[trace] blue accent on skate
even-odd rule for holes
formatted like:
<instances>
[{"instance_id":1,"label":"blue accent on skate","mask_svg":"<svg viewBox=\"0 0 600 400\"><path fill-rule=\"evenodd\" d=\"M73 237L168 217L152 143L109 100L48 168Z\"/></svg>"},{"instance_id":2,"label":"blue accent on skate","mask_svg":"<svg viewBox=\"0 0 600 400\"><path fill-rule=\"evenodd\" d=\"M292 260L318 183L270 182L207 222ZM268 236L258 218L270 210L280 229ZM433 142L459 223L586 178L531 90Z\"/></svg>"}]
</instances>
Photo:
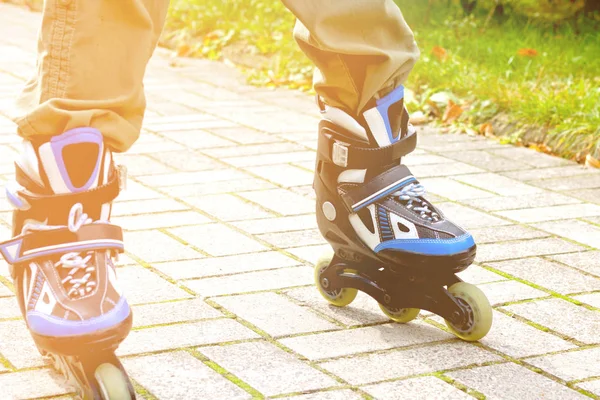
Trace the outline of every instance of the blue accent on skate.
<instances>
[{"instance_id":1,"label":"blue accent on skate","mask_svg":"<svg viewBox=\"0 0 600 400\"><path fill-rule=\"evenodd\" d=\"M394 139L394 135L391 129L388 112L390 106L398 102L404 98L404 87L401 85L396 88L384 97L376 101L377 106L376 107L382 118L383 118L391 145L400 139L400 135Z\"/></svg>"},{"instance_id":2,"label":"blue accent on skate","mask_svg":"<svg viewBox=\"0 0 600 400\"><path fill-rule=\"evenodd\" d=\"M386 241L394 239L393 231L390 225L390 221L388 213L383 207L377 206L377 214L380 232L382 240Z\"/></svg>"},{"instance_id":3,"label":"blue accent on skate","mask_svg":"<svg viewBox=\"0 0 600 400\"><path fill-rule=\"evenodd\" d=\"M409 184L418 181L413 177L408 178L410 179L400 181L394 186L363 203L357 207L353 207L353 212L356 212L372 204L382 198L386 197L391 194L401 189L405 186L409 185Z\"/></svg>"},{"instance_id":4,"label":"blue accent on skate","mask_svg":"<svg viewBox=\"0 0 600 400\"><path fill-rule=\"evenodd\" d=\"M376 246L374 250L377 253L386 250L392 250L432 256L446 256L457 254L468 250L475 245L473 237L468 233L452 239L399 239L383 242Z\"/></svg>"},{"instance_id":5,"label":"blue accent on skate","mask_svg":"<svg viewBox=\"0 0 600 400\"><path fill-rule=\"evenodd\" d=\"M28 312L26 316L28 326L31 331L38 335L56 337L73 337L91 334L96 332L114 327L125 321L130 314L130 307L123 296L114 308L107 313L97 317L82 321L75 321L67 320L33 311Z\"/></svg>"},{"instance_id":6,"label":"blue accent on skate","mask_svg":"<svg viewBox=\"0 0 600 400\"><path fill-rule=\"evenodd\" d=\"M23 237L18 237L7 241L0 243L0 252L7 263L11 264L15 264L19 259L20 261L21 248L23 241Z\"/></svg>"},{"instance_id":7,"label":"blue accent on skate","mask_svg":"<svg viewBox=\"0 0 600 400\"><path fill-rule=\"evenodd\" d=\"M18 209L23 209L27 207L27 205L15 194L7 187L5 187L5 191L7 198L12 205Z\"/></svg>"}]
</instances>

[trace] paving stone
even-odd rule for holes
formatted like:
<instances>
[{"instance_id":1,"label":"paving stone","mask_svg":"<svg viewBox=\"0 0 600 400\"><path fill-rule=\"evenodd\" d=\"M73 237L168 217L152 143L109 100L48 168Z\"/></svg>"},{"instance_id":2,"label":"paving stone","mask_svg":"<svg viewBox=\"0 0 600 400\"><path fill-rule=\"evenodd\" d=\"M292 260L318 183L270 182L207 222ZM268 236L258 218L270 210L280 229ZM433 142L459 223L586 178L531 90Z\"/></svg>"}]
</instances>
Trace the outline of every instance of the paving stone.
<instances>
[{"instance_id":1,"label":"paving stone","mask_svg":"<svg viewBox=\"0 0 600 400\"><path fill-rule=\"evenodd\" d=\"M565 205L550 207L541 207L526 209L503 211L497 212L497 214L519 222L529 223L556 220L561 220L584 217L596 216L600 215L600 206L591 204L576 204L574 205Z\"/></svg>"},{"instance_id":2,"label":"paving stone","mask_svg":"<svg viewBox=\"0 0 600 400\"><path fill-rule=\"evenodd\" d=\"M494 194L461 183L449 178L427 178L418 180L424 185L428 192L453 200L463 200L489 197Z\"/></svg>"},{"instance_id":3,"label":"paving stone","mask_svg":"<svg viewBox=\"0 0 600 400\"><path fill-rule=\"evenodd\" d=\"M303 260L305 260L314 265L316 263L323 253L331 251L331 246L328 244L319 245L307 246L295 248L286 249L286 251Z\"/></svg>"},{"instance_id":4,"label":"paving stone","mask_svg":"<svg viewBox=\"0 0 600 400\"><path fill-rule=\"evenodd\" d=\"M181 172L140 177L138 179L143 183L149 186L166 187L196 183L210 183L249 178L250 176L240 171L233 169L222 169L218 170L185 172Z\"/></svg>"},{"instance_id":5,"label":"paving stone","mask_svg":"<svg viewBox=\"0 0 600 400\"><path fill-rule=\"evenodd\" d=\"M274 185L264 180L256 178L249 178L245 179L234 179L230 181L223 181L208 183L189 184L185 185L169 187L169 194L174 197L181 198L207 195L211 194L232 193L240 194L242 192L263 189L271 189L275 187Z\"/></svg>"},{"instance_id":6,"label":"paving stone","mask_svg":"<svg viewBox=\"0 0 600 400\"><path fill-rule=\"evenodd\" d=\"M314 177L312 173L288 164L279 164L277 165L250 167L246 168L246 170L255 175L257 175L269 181L287 188L288 187L312 184Z\"/></svg>"},{"instance_id":7,"label":"paving stone","mask_svg":"<svg viewBox=\"0 0 600 400\"><path fill-rule=\"evenodd\" d=\"M494 311L493 318L493 324L490 331L481 341L481 343L512 357L518 358L572 349L578 347L556 336L542 331L499 312Z\"/></svg>"},{"instance_id":8,"label":"paving stone","mask_svg":"<svg viewBox=\"0 0 600 400\"><path fill-rule=\"evenodd\" d=\"M223 148L203 150L203 152L211 156L219 158L242 156L251 156L255 155L287 153L298 151L305 151L306 149L300 145L292 143L271 143L267 144L250 145L240 146L235 146Z\"/></svg>"},{"instance_id":9,"label":"paving stone","mask_svg":"<svg viewBox=\"0 0 600 400\"><path fill-rule=\"evenodd\" d=\"M280 164L306 161L310 163L310 165L314 167L315 161L315 152L311 151L297 151L297 152L265 154L253 156L245 156L225 158L223 161L231 165L238 167L243 167L260 166Z\"/></svg>"},{"instance_id":10,"label":"paving stone","mask_svg":"<svg viewBox=\"0 0 600 400\"><path fill-rule=\"evenodd\" d=\"M252 239L226 226L218 224L206 224L204 225L169 229L169 232L194 246L199 249L213 256L220 256L255 252L267 250L267 247Z\"/></svg>"},{"instance_id":11,"label":"paving stone","mask_svg":"<svg viewBox=\"0 0 600 400\"><path fill-rule=\"evenodd\" d=\"M579 383L577 386L594 394L598 396L600 396L600 380L594 380L592 381L585 382L583 383Z\"/></svg>"},{"instance_id":12,"label":"paving stone","mask_svg":"<svg viewBox=\"0 0 600 400\"><path fill-rule=\"evenodd\" d=\"M145 200L133 200L125 202L116 202L113 207L112 216L116 217L147 214L150 213L158 213L172 211L178 211L187 210L190 208L182 204L171 199L149 199Z\"/></svg>"},{"instance_id":13,"label":"paving stone","mask_svg":"<svg viewBox=\"0 0 600 400\"><path fill-rule=\"evenodd\" d=\"M407 163L412 174L420 179L436 177L459 176L459 175L481 173L486 171L468 164L447 160L445 163L441 164L414 165Z\"/></svg>"},{"instance_id":14,"label":"paving stone","mask_svg":"<svg viewBox=\"0 0 600 400\"><path fill-rule=\"evenodd\" d=\"M313 272L312 268L301 266L303 267L282 268L274 270L253 272L219 277L185 281L184 284L192 290L202 296L207 297L228 294L236 294L255 291L269 290L313 284Z\"/></svg>"},{"instance_id":15,"label":"paving stone","mask_svg":"<svg viewBox=\"0 0 600 400\"><path fill-rule=\"evenodd\" d=\"M592 169L582 165L570 165L566 166L543 168L534 169L524 168L520 170L511 172L505 172L504 175L521 181L528 181L561 177L563 178L578 175L593 175L598 173Z\"/></svg>"},{"instance_id":16,"label":"paving stone","mask_svg":"<svg viewBox=\"0 0 600 400\"><path fill-rule=\"evenodd\" d=\"M484 394L489 400L502 399L539 399L558 400L587 399L589 398L548 378L515 364L507 363L448 373L447 375L463 384Z\"/></svg>"},{"instance_id":17,"label":"paving stone","mask_svg":"<svg viewBox=\"0 0 600 400\"><path fill-rule=\"evenodd\" d=\"M408 324L390 324L332 332L289 338L279 340L282 344L311 360L316 360L395 348L450 339L452 336L441 330L418 320L414 321Z\"/></svg>"},{"instance_id":18,"label":"paving stone","mask_svg":"<svg viewBox=\"0 0 600 400\"><path fill-rule=\"evenodd\" d=\"M473 398L464 392L438 378L431 376L426 376L422 377L391 382L387 382L360 388L377 399L386 400L417 400L428 399L451 400L472 400Z\"/></svg>"},{"instance_id":19,"label":"paving stone","mask_svg":"<svg viewBox=\"0 0 600 400\"><path fill-rule=\"evenodd\" d=\"M565 220L561 221L558 221L542 223L533 225L537 228L572 240L596 248L600 248L600 227L578 220Z\"/></svg>"},{"instance_id":20,"label":"paving stone","mask_svg":"<svg viewBox=\"0 0 600 400\"><path fill-rule=\"evenodd\" d=\"M179 212L172 212L162 213L144 214L133 216L129 216L117 217L112 219L113 223L120 226L125 230L131 231L136 230L158 229L161 228L175 227L191 225L196 225L204 223L211 222L208 218L194 211L183 211Z\"/></svg>"},{"instance_id":21,"label":"paving stone","mask_svg":"<svg viewBox=\"0 0 600 400\"><path fill-rule=\"evenodd\" d=\"M284 217L260 219L249 221L245 221L233 222L232 224L245 231L252 234L258 234L297 231L307 229L317 229L317 224L315 216L311 214L312 215L304 215Z\"/></svg>"},{"instance_id":22,"label":"paving stone","mask_svg":"<svg viewBox=\"0 0 600 400\"><path fill-rule=\"evenodd\" d=\"M18 369L43 366L45 362L38 351L26 327L25 323L21 320L9 321L0 322L0 354L9 361L12 365Z\"/></svg>"},{"instance_id":23,"label":"paving stone","mask_svg":"<svg viewBox=\"0 0 600 400\"><path fill-rule=\"evenodd\" d=\"M572 296L573 298L582 302L590 305L599 309L600 309L600 292L596 293L594 293L581 295L577 296Z\"/></svg>"},{"instance_id":24,"label":"paving stone","mask_svg":"<svg viewBox=\"0 0 600 400\"><path fill-rule=\"evenodd\" d=\"M578 269L582 270L600 277L600 263L597 262L600 258L600 251L584 251L586 252L581 252L566 254L550 256L549 258L563 263L571 266Z\"/></svg>"},{"instance_id":25,"label":"paving stone","mask_svg":"<svg viewBox=\"0 0 600 400\"><path fill-rule=\"evenodd\" d=\"M2 397L5 399L26 399L50 396L56 396L72 392L72 389L63 383L63 378L58 374L49 369L36 370L17 372L6 374L0 374L0 387L2 387Z\"/></svg>"},{"instance_id":26,"label":"paving stone","mask_svg":"<svg viewBox=\"0 0 600 400\"><path fill-rule=\"evenodd\" d=\"M494 243L513 240L521 240L538 238L550 236L548 233L520 225L509 225L507 226L498 226L477 228L469 230L478 245L486 243Z\"/></svg>"},{"instance_id":27,"label":"paving stone","mask_svg":"<svg viewBox=\"0 0 600 400\"><path fill-rule=\"evenodd\" d=\"M501 360L498 356L479 347L462 342L447 343L405 350L397 350L356 357L339 359L321 364L322 367L354 385L358 385L376 382L384 380L437 371Z\"/></svg>"},{"instance_id":28,"label":"paving stone","mask_svg":"<svg viewBox=\"0 0 600 400\"><path fill-rule=\"evenodd\" d=\"M300 263L278 252L262 252L212 258L207 258L199 260L180 261L174 262L158 263L152 264L156 269L169 276L174 279L186 279L206 277L221 275L228 275L243 272L289 267L299 265Z\"/></svg>"},{"instance_id":29,"label":"paving stone","mask_svg":"<svg viewBox=\"0 0 600 400\"><path fill-rule=\"evenodd\" d=\"M246 295L222 297L214 300L219 304L228 310L259 328L273 337L304 333L339 329L339 327L298 305L275 293L270 292Z\"/></svg>"},{"instance_id":30,"label":"paving stone","mask_svg":"<svg viewBox=\"0 0 600 400\"><path fill-rule=\"evenodd\" d=\"M478 246L476 258L476 262L485 262L519 258L534 256L564 253L574 252L582 250L582 247L571 243L561 239L553 238L544 238L542 239L535 239L523 241L483 244Z\"/></svg>"},{"instance_id":31,"label":"paving stone","mask_svg":"<svg viewBox=\"0 0 600 400\"><path fill-rule=\"evenodd\" d=\"M479 287L486 295L489 301L492 306L505 303L518 301L548 296L548 294L544 292L531 287L525 284L516 281L508 280L480 285Z\"/></svg>"},{"instance_id":32,"label":"paving stone","mask_svg":"<svg viewBox=\"0 0 600 400\"><path fill-rule=\"evenodd\" d=\"M155 352L163 350L176 349L187 347L205 345L248 339L253 339L259 337L257 334L234 320L226 319L207 320L193 323L169 325L137 330L133 330L117 350L117 355L121 356L144 353L151 351Z\"/></svg>"},{"instance_id":33,"label":"paving stone","mask_svg":"<svg viewBox=\"0 0 600 400\"><path fill-rule=\"evenodd\" d=\"M535 151L527 148L510 146L504 146L503 148L490 150L491 153L497 155L524 163L531 166L540 168L547 167L553 167L565 165L574 164L570 161Z\"/></svg>"},{"instance_id":34,"label":"paving stone","mask_svg":"<svg viewBox=\"0 0 600 400\"><path fill-rule=\"evenodd\" d=\"M365 293L359 291L355 300L349 305L345 307L336 307L331 305L323 298L315 287L307 287L292 289L285 292L285 294L299 302L303 306L310 307L347 326L357 326L385 322L390 320L384 315L380 309L377 302Z\"/></svg>"},{"instance_id":35,"label":"paving stone","mask_svg":"<svg viewBox=\"0 0 600 400\"><path fill-rule=\"evenodd\" d=\"M575 176L567 178L562 177L558 178L532 181L530 183L534 185L556 191L576 191L582 189L600 188L600 174L595 174L593 175L589 175Z\"/></svg>"},{"instance_id":36,"label":"paving stone","mask_svg":"<svg viewBox=\"0 0 600 400\"><path fill-rule=\"evenodd\" d=\"M502 308L519 315L529 320L587 344L593 344L600 343L600 337L598 333L600 330L600 313L596 311L592 311L560 299L549 299L526 303L510 305Z\"/></svg>"},{"instance_id":37,"label":"paving stone","mask_svg":"<svg viewBox=\"0 0 600 400\"><path fill-rule=\"evenodd\" d=\"M440 165L445 164L452 162L452 160L442 156L436 155L421 151L421 154L414 152L409 154L401 159L404 165L405 163L412 170L413 166L418 166L436 164ZM462 161L461 159L457 161Z\"/></svg>"},{"instance_id":38,"label":"paving stone","mask_svg":"<svg viewBox=\"0 0 600 400\"><path fill-rule=\"evenodd\" d=\"M304 230L288 232L271 233L259 235L259 238L276 246L284 249L294 247L299 247L311 245L326 244L327 242L323 237L318 229L311 229L309 230Z\"/></svg>"},{"instance_id":39,"label":"paving stone","mask_svg":"<svg viewBox=\"0 0 600 400\"><path fill-rule=\"evenodd\" d=\"M298 360L296 357L269 343L263 342L252 342L225 346L208 347L200 350L204 354L221 366L235 375L266 396L325 388L340 385L335 381L323 373ZM258 362L248 363L248 360L261 360Z\"/></svg>"},{"instance_id":40,"label":"paving stone","mask_svg":"<svg viewBox=\"0 0 600 400\"><path fill-rule=\"evenodd\" d=\"M520 162L492 154L483 150L471 150L469 151L447 152L443 154L449 158L470 164L484 169L490 171L498 172L499 171L506 171L528 169L528 165Z\"/></svg>"},{"instance_id":41,"label":"paving stone","mask_svg":"<svg viewBox=\"0 0 600 400\"><path fill-rule=\"evenodd\" d=\"M14 293L6 286L0 282L0 297L9 297L14 295ZM1 272L0 275L2 275Z\"/></svg>"},{"instance_id":42,"label":"paving stone","mask_svg":"<svg viewBox=\"0 0 600 400\"><path fill-rule=\"evenodd\" d=\"M240 144L252 144L271 143L277 141L273 136L256 131L247 127L236 127L234 128L214 128L209 129L210 132L220 137L222 137Z\"/></svg>"},{"instance_id":43,"label":"paving stone","mask_svg":"<svg viewBox=\"0 0 600 400\"><path fill-rule=\"evenodd\" d=\"M21 317L21 315L18 303L15 297L8 297L4 298L0 298L0 319L13 318Z\"/></svg>"},{"instance_id":44,"label":"paving stone","mask_svg":"<svg viewBox=\"0 0 600 400\"><path fill-rule=\"evenodd\" d=\"M156 153L166 151L174 151L178 150L181 151L186 148L180 144L167 140L158 141L149 143L136 142L128 151L128 154L143 154Z\"/></svg>"},{"instance_id":45,"label":"paving stone","mask_svg":"<svg viewBox=\"0 0 600 400\"><path fill-rule=\"evenodd\" d=\"M128 176L139 176L166 173L171 173L176 171L174 168L159 162L146 155L140 154L117 154L114 158L117 163L124 164L127 168Z\"/></svg>"},{"instance_id":46,"label":"paving stone","mask_svg":"<svg viewBox=\"0 0 600 400\"><path fill-rule=\"evenodd\" d=\"M114 213L118 203L133 201L148 200L158 199L163 200L162 204L169 199L164 199L164 196L155 190L149 188L129 179L127 181L127 185L126 189L120 192L114 203L112 215L116 215ZM148 204L154 204L157 202L142 201L142 206L148 207ZM119 208L125 208L122 204ZM155 212L158 210L151 210L150 212ZM182 207L180 204L178 207Z\"/></svg>"},{"instance_id":47,"label":"paving stone","mask_svg":"<svg viewBox=\"0 0 600 400\"><path fill-rule=\"evenodd\" d=\"M491 267L549 289L562 294L600 290L600 279L588 276L560 264L536 257L535 258L521 259L489 264Z\"/></svg>"},{"instance_id":48,"label":"paving stone","mask_svg":"<svg viewBox=\"0 0 600 400\"><path fill-rule=\"evenodd\" d=\"M527 363L531 364L557 377L566 381L579 380L587 378L600 376L600 348L589 348L565 353L527 359Z\"/></svg>"},{"instance_id":49,"label":"paving stone","mask_svg":"<svg viewBox=\"0 0 600 400\"><path fill-rule=\"evenodd\" d=\"M498 196L479 199L463 200L462 202L476 208L488 211L497 211L519 209L527 209L537 207L547 207L570 204L581 203L580 200L557 193L551 192L546 192L539 194L532 194L527 196L507 197L502 197Z\"/></svg>"},{"instance_id":50,"label":"paving stone","mask_svg":"<svg viewBox=\"0 0 600 400\"><path fill-rule=\"evenodd\" d=\"M280 399L287 400L360 400L364 398L355 392L346 388L345 390L332 390L296 396L287 397L283 397Z\"/></svg>"},{"instance_id":51,"label":"paving stone","mask_svg":"<svg viewBox=\"0 0 600 400\"><path fill-rule=\"evenodd\" d=\"M117 273L117 277L127 299L130 304L138 304L178 299L190 298L191 295L147 269L139 266L128 266L118 269Z\"/></svg>"},{"instance_id":52,"label":"paving stone","mask_svg":"<svg viewBox=\"0 0 600 400\"><path fill-rule=\"evenodd\" d=\"M193 299L188 300L133 306L133 313L134 317L133 319L134 327L150 326L160 324L167 324L213 318L221 317L224 315L200 299Z\"/></svg>"},{"instance_id":53,"label":"paving stone","mask_svg":"<svg viewBox=\"0 0 600 400\"><path fill-rule=\"evenodd\" d=\"M194 398L227 399L250 399L252 396L188 353L181 351L176 352L151 355L125 359L124 364L130 376L151 392L155 396L162 399L180 399L189 398L192 393Z\"/></svg>"},{"instance_id":54,"label":"paving stone","mask_svg":"<svg viewBox=\"0 0 600 400\"><path fill-rule=\"evenodd\" d=\"M447 218L467 230L485 227L506 225L510 225L512 223L465 206L454 203L437 204Z\"/></svg>"},{"instance_id":55,"label":"paving stone","mask_svg":"<svg viewBox=\"0 0 600 400\"><path fill-rule=\"evenodd\" d=\"M184 201L195 206L205 212L223 221L230 221L249 220L263 218L273 217L274 215L255 205L243 200L238 197L228 194L218 194L216 195L208 195L197 197L183 198Z\"/></svg>"},{"instance_id":56,"label":"paving stone","mask_svg":"<svg viewBox=\"0 0 600 400\"><path fill-rule=\"evenodd\" d=\"M476 284L476 285L484 283L503 281L507 281L507 278L483 268L483 267L473 264L465 270L457 274L461 279L472 284Z\"/></svg>"},{"instance_id":57,"label":"paving stone","mask_svg":"<svg viewBox=\"0 0 600 400\"><path fill-rule=\"evenodd\" d=\"M600 188L596 188L594 189L582 189L565 191L565 195L569 195L580 200L591 203L596 203L596 204L600 203Z\"/></svg>"},{"instance_id":58,"label":"paving stone","mask_svg":"<svg viewBox=\"0 0 600 400\"><path fill-rule=\"evenodd\" d=\"M452 178L458 181L495 193L508 196L513 195L526 195L543 192L540 188L528 185L512 179L493 173L487 173L483 174L474 174Z\"/></svg>"},{"instance_id":59,"label":"paving stone","mask_svg":"<svg viewBox=\"0 0 600 400\"><path fill-rule=\"evenodd\" d=\"M152 154L151 157L179 171L191 171L214 170L223 168L223 164L210 158L195 152L185 152L178 151L174 152L165 152Z\"/></svg>"},{"instance_id":60,"label":"paving stone","mask_svg":"<svg viewBox=\"0 0 600 400\"><path fill-rule=\"evenodd\" d=\"M168 125L167 130L160 132L171 140L185 146L188 149L202 149L219 148L231 146L236 146L235 142L225 139L206 131L205 129L196 129L184 131L175 131L171 130L171 125ZM231 126L234 124L220 121L207 121L204 127L205 128L224 126ZM177 125L172 127L176 129Z\"/></svg>"},{"instance_id":61,"label":"paving stone","mask_svg":"<svg viewBox=\"0 0 600 400\"><path fill-rule=\"evenodd\" d=\"M240 196L259 204L264 207L272 210L282 215L296 215L316 212L315 211L315 203L307 198L283 189L274 189L270 190L265 190L240 193Z\"/></svg>"}]
</instances>

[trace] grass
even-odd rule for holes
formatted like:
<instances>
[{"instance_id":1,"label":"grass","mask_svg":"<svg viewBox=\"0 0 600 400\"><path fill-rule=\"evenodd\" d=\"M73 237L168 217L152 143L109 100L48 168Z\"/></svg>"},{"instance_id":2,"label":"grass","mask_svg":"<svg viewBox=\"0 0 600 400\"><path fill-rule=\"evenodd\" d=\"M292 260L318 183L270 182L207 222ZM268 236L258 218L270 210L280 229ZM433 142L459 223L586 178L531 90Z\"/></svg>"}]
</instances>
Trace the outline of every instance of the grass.
<instances>
[{"instance_id":1,"label":"grass","mask_svg":"<svg viewBox=\"0 0 600 400\"><path fill-rule=\"evenodd\" d=\"M535 139L559 155L580 160L589 152L600 151L600 57L600 36L594 21L579 23L580 33L576 34L571 24L562 24L556 30L551 27L534 23L524 18L512 17L500 22L494 20L483 30L486 12L466 18L456 6L435 6L427 19L427 1L396 0L413 30L423 55L405 84L416 93L411 111L419 110L441 120L448 98L454 100L464 111L454 123L455 128L468 131L477 130L481 124L491 122L493 127L508 119L511 123L509 141L518 142L533 130L538 134ZM283 86L310 91L312 65L300 51L292 37L294 18L278 0L173 0L161 44L176 50L177 54L229 60L247 71L250 83L268 86Z\"/></svg>"}]
</instances>

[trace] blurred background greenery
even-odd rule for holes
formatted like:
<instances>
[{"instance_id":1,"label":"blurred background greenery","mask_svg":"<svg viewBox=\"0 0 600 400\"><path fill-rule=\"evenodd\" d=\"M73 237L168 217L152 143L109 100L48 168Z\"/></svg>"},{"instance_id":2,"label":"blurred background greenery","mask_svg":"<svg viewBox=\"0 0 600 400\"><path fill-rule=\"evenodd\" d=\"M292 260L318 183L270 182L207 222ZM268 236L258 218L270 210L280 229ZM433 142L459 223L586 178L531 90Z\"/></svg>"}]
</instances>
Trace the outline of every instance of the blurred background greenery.
<instances>
[{"instance_id":1,"label":"blurred background greenery","mask_svg":"<svg viewBox=\"0 0 600 400\"><path fill-rule=\"evenodd\" d=\"M535 147L539 150L582 161L589 154L600 159L600 0L396 0L415 35L423 55L405 84L410 91L409 109L416 123L430 122L444 125L447 130L501 137L503 141ZM291 34L295 17L277 0L171 0L171 6L160 45L174 50L177 55L229 61L245 71L250 83L263 86L281 86L304 91L311 91L312 65L296 46ZM40 0L0 0L24 2L32 8L37 8Z\"/></svg>"}]
</instances>

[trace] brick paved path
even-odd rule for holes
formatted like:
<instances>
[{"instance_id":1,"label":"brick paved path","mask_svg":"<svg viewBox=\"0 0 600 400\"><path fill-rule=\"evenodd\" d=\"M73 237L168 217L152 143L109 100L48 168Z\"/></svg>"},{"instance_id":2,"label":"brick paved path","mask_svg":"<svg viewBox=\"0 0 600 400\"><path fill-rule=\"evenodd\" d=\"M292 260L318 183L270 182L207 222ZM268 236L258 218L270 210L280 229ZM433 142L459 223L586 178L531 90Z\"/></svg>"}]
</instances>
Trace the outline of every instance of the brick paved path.
<instances>
[{"instance_id":1,"label":"brick paved path","mask_svg":"<svg viewBox=\"0 0 600 400\"><path fill-rule=\"evenodd\" d=\"M160 50L152 60L147 79L149 110L142 137L129 153L118 158L130 168L129 186L115 206L115 222L125 227L127 255L118 271L135 311L135 329L119 350L141 396L147 399L216 399L287 398L300 400L377 398L382 399L578 399L600 397L600 257L600 174L564 160L480 138L438 134L421 130L419 149L406 160L447 214L472 231L479 245L477 263L461 275L466 280L480 285L495 306L494 325L489 335L477 345L464 343L445 332L439 318L426 315L405 326L388 323L372 299L362 295L346 310L329 307L313 287L312 264L326 245L316 230L311 186L317 123L312 98L286 91L271 91L245 86L237 71L222 64L198 60L172 60ZM0 398L69 397L68 390L38 355L18 313L6 264L0 264ZM39 15L0 3L0 114L6 113L15 94L34 68L35 36ZM0 115L0 183L9 180L19 141L9 120ZM0 207L0 238L9 239L10 210L5 200Z\"/></svg>"}]
</instances>

